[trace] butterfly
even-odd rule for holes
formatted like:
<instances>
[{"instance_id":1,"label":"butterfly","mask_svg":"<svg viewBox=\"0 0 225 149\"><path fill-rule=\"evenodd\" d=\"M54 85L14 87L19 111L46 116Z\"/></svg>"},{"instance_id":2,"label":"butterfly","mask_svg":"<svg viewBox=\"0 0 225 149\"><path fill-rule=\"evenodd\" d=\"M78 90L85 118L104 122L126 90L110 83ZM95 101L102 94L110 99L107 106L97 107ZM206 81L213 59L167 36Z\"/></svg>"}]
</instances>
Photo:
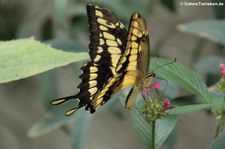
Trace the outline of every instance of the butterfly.
<instances>
[{"instance_id":1,"label":"butterfly","mask_svg":"<svg viewBox=\"0 0 225 149\"><path fill-rule=\"evenodd\" d=\"M82 81L78 86L79 92L75 95L56 99L51 102L52 105L57 105L72 99L79 99L79 105L67 111L65 115L69 116L84 106L86 110L90 110L90 113L94 113L98 107L106 103L114 94L127 87L132 87L126 99L125 108L130 109L134 106L137 96L141 90L149 84L154 77L154 73L148 73L149 67L150 53L149 34L145 20L139 13L135 13L131 16L128 31L124 26L110 10L106 8L102 8L93 4L88 4L87 7L88 22L90 35L89 51L90 61L80 68L83 72L79 77Z\"/></svg>"}]
</instances>

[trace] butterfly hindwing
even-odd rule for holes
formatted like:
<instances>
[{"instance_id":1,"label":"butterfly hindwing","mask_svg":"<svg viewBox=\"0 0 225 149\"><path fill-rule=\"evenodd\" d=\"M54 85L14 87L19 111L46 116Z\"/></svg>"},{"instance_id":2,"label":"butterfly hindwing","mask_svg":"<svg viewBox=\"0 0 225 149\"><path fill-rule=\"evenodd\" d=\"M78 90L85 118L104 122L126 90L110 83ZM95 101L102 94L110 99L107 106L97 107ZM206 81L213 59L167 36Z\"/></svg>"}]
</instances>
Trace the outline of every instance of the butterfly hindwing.
<instances>
[{"instance_id":1,"label":"butterfly hindwing","mask_svg":"<svg viewBox=\"0 0 225 149\"><path fill-rule=\"evenodd\" d=\"M124 51L127 41L127 32L123 25L112 12L107 9L101 8L95 5L87 4L87 10L89 26L89 30L90 34L89 36L90 40L89 49L89 53L91 60L86 65L82 67L83 72L80 77L82 81L78 87L80 90L76 96L79 100L79 106L85 106L86 110L90 110L92 114L95 111L91 102L95 97L102 89L108 81L112 76L116 75L115 68L120 58ZM105 100L101 100L101 104L109 99Z\"/></svg>"}]
</instances>

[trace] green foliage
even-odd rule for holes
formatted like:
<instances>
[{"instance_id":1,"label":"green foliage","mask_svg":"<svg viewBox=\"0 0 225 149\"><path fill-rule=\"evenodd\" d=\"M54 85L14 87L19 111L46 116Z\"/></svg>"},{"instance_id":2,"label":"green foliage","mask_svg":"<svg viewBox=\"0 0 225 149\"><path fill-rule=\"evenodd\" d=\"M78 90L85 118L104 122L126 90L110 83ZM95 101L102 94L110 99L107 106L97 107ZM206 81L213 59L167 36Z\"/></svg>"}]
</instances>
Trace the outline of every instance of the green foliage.
<instances>
[{"instance_id":1,"label":"green foliage","mask_svg":"<svg viewBox=\"0 0 225 149\"><path fill-rule=\"evenodd\" d=\"M132 123L138 134L143 143L146 145L146 148L150 148L152 145L152 140L151 142L152 136L152 128L151 123L148 123L140 113L138 110L139 109L133 109L131 112ZM164 118L160 119L156 121L156 141L155 139L156 148L158 148L162 145L169 135L174 128L176 124L177 120L177 118L174 114L174 116L170 115L172 116L167 116Z\"/></svg>"},{"instance_id":2,"label":"green foliage","mask_svg":"<svg viewBox=\"0 0 225 149\"><path fill-rule=\"evenodd\" d=\"M211 40L222 44L225 45L225 22L222 20L203 20L199 21L195 21L184 24L179 25L178 28L180 31L194 34L204 38L210 39Z\"/></svg>"},{"instance_id":3,"label":"green foliage","mask_svg":"<svg viewBox=\"0 0 225 149\"><path fill-rule=\"evenodd\" d=\"M175 62L175 63L165 66L156 70L156 73L160 75L161 77L166 78L172 82L188 90L192 93L196 94L202 98L204 102L209 103L209 99L211 99L211 97L206 86L199 76L193 71L179 62ZM179 115L187 113L192 112L211 107L213 105L209 104L192 104L194 105L181 106L175 107L168 112L169 115L165 116L165 118L160 119L156 121L156 134L159 133L164 133L163 137L157 140L157 134L156 137L156 148L159 148L164 142L167 138L170 133L173 129L176 123L176 117ZM151 147L151 127L150 123L147 122L137 109L133 109L131 115L132 113L132 122L135 128L141 139L147 147ZM157 64L159 66L170 62L169 60L163 59L160 58L159 62L156 58L151 58L152 62L150 63L154 64L154 61L158 61ZM169 128L164 128L164 127L168 127Z\"/></svg>"},{"instance_id":4,"label":"green foliage","mask_svg":"<svg viewBox=\"0 0 225 149\"><path fill-rule=\"evenodd\" d=\"M63 51L52 48L49 46L41 43L31 38L28 39L24 39L1 42L0 43L0 54L1 52L0 59L0 83L4 83L24 78L32 76L49 70L58 67L67 65L73 62L74 62L89 58L87 53L75 53L63 52Z\"/></svg>"},{"instance_id":5,"label":"green foliage","mask_svg":"<svg viewBox=\"0 0 225 149\"><path fill-rule=\"evenodd\" d=\"M210 143L209 149L220 149L224 148L225 144L225 140L224 142L225 138L225 129L216 139L215 138L211 144Z\"/></svg>"},{"instance_id":6,"label":"green foliage","mask_svg":"<svg viewBox=\"0 0 225 149\"><path fill-rule=\"evenodd\" d=\"M197 111L208 108L212 105L210 104L198 104L194 105L182 106L172 108L169 112L169 114L173 115L177 115L184 114Z\"/></svg>"},{"instance_id":7,"label":"green foliage","mask_svg":"<svg viewBox=\"0 0 225 149\"><path fill-rule=\"evenodd\" d=\"M207 103L210 103L211 97L208 91L207 87L199 75L189 68L182 64L177 61L172 64L168 65L167 65L162 68L157 69L156 72L158 74L162 77L167 79L176 84L182 87L183 87L192 93L197 95L201 97L201 99ZM157 63L159 66L165 64L167 64L172 61L170 60L171 61L161 58L160 59ZM157 58L153 58L151 59L153 64L155 60L156 62L157 60Z\"/></svg>"}]
</instances>

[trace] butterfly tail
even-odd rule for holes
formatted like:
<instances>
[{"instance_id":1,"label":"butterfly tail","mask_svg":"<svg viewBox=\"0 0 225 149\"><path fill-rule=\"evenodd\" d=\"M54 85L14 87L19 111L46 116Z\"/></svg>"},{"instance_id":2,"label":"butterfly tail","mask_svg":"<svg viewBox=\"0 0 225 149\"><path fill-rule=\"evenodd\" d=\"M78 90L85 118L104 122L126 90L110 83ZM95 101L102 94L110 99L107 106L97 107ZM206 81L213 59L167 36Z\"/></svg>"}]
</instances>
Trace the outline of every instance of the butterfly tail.
<instances>
[{"instance_id":1,"label":"butterfly tail","mask_svg":"<svg viewBox=\"0 0 225 149\"><path fill-rule=\"evenodd\" d=\"M76 97L76 95L72 95L74 96L69 96L56 99L50 102L51 105L58 105L63 103L69 100L77 98Z\"/></svg>"}]
</instances>

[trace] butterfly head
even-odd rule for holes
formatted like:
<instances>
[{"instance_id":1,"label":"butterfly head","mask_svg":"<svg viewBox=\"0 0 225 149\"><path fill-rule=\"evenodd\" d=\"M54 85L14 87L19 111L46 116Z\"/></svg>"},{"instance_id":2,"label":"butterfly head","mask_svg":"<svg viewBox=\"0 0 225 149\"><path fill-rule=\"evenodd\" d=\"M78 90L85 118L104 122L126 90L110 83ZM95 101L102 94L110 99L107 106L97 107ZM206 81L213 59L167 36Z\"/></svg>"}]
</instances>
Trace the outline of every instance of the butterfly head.
<instances>
[{"instance_id":1,"label":"butterfly head","mask_svg":"<svg viewBox=\"0 0 225 149\"><path fill-rule=\"evenodd\" d=\"M143 81L143 86L144 88L149 86L150 85L152 81L155 76L155 73L151 72L153 73L148 73L144 80Z\"/></svg>"}]
</instances>

